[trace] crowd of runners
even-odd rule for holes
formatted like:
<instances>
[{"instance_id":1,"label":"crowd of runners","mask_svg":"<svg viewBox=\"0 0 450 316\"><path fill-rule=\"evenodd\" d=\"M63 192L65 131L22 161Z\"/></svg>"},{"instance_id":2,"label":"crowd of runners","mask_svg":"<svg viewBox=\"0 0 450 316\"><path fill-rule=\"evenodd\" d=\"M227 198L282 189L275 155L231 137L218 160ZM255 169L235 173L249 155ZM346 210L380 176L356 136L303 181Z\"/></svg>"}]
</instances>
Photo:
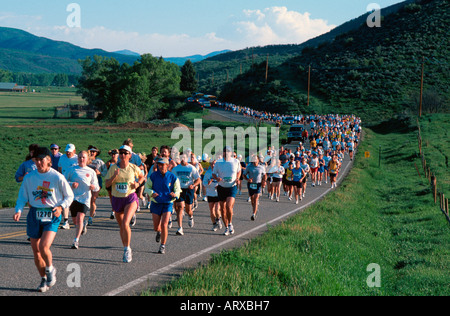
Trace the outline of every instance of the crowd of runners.
<instances>
[{"instance_id":1,"label":"crowd of runners","mask_svg":"<svg viewBox=\"0 0 450 316\"><path fill-rule=\"evenodd\" d=\"M137 154L133 150L133 141L129 139L123 141L122 145L108 151L109 160L105 162L98 157L101 152L99 148L90 145L86 150L77 151L74 144L67 144L63 154L57 144L51 144L49 148L34 144L29 147L30 153L25 162L18 168L15 178L21 185L14 216L14 221L19 221L26 205L30 207L27 217L27 232L41 279L38 291L45 292L56 283L56 271L52 263L52 255L50 249L58 229L70 229L69 214L75 227L72 249L79 249L81 236L86 233L96 214L96 201L102 186L108 191L112 211L111 219L116 219L124 251L122 260L126 263L131 262L133 257L131 246L132 228L136 222L136 214L143 207L151 210L156 241L159 245L159 254L165 254L169 231L176 221L176 235L184 236L183 217L188 216L187 224L192 229L195 225L195 212L200 202L207 202L211 220L211 231L221 231L224 236L234 235L235 231L233 224L234 207L237 196L248 194L248 201L252 206L251 221L257 220L259 209L259 200L266 197L276 203L283 199L299 204L306 194L309 184L311 188L329 184L332 188L336 188L336 179L345 154L352 158L360 137L360 120L352 116L323 115L298 118L305 124L309 124L309 131L304 141L294 145L294 149L282 147L278 149L270 148L264 153L253 153L247 158L236 155L232 148L227 146L212 158L205 154L198 156L189 148L174 157L169 146L153 147L150 155Z\"/></svg>"}]
</instances>

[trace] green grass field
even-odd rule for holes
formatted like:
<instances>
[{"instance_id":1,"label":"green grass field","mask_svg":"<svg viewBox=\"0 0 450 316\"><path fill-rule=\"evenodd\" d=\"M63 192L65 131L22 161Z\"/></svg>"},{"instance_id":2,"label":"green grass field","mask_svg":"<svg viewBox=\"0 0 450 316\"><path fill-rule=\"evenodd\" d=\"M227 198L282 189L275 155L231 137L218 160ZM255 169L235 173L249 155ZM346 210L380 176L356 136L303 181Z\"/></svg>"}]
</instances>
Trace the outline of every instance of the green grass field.
<instances>
[{"instance_id":1,"label":"green grass field","mask_svg":"<svg viewBox=\"0 0 450 316\"><path fill-rule=\"evenodd\" d=\"M180 277L156 292L149 291L141 295L214 296L247 296L345 295L370 296L437 295L448 296L450 292L450 227L446 219L434 203L427 182L417 174L414 163L420 163L415 153L417 146L416 131L386 132L380 135L366 128L366 137L359 150L355 164L348 177L338 189L303 213L270 230L267 234L249 242L246 246L214 256L208 264L187 272ZM369 287L367 282L373 270L367 271L368 266L374 263L380 267L381 287ZM431 122L442 125L443 130L449 130L448 116L431 116ZM380 144L383 149L381 167L378 167L378 151ZM371 151L371 158L364 158L364 151ZM433 137L436 130L430 128L429 137ZM448 180L448 168L445 172Z\"/></svg>"}]
</instances>

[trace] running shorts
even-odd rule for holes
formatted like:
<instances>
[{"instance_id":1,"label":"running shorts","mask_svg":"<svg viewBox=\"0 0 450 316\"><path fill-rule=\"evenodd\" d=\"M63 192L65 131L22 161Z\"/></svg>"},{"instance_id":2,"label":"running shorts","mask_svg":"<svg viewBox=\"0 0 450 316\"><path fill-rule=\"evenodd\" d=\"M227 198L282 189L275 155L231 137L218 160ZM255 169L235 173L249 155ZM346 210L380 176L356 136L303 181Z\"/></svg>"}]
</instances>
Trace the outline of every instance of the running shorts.
<instances>
[{"instance_id":1,"label":"running shorts","mask_svg":"<svg viewBox=\"0 0 450 316\"><path fill-rule=\"evenodd\" d=\"M156 203L152 201L151 203L150 210L151 213L156 215L161 216L165 213L173 213L173 203Z\"/></svg>"},{"instance_id":2,"label":"running shorts","mask_svg":"<svg viewBox=\"0 0 450 316\"><path fill-rule=\"evenodd\" d=\"M261 183L247 183L248 193L249 191L249 196L252 196L256 194L260 194L261 192Z\"/></svg>"},{"instance_id":3,"label":"running shorts","mask_svg":"<svg viewBox=\"0 0 450 316\"><path fill-rule=\"evenodd\" d=\"M207 196L207 201L210 203L215 203L219 202L219 200L218 196L215 197Z\"/></svg>"},{"instance_id":4,"label":"running shorts","mask_svg":"<svg viewBox=\"0 0 450 316\"><path fill-rule=\"evenodd\" d=\"M89 211L90 209L88 206L77 201L73 201L69 209L73 218L77 217L78 213L82 213L86 215Z\"/></svg>"},{"instance_id":5,"label":"running shorts","mask_svg":"<svg viewBox=\"0 0 450 316\"><path fill-rule=\"evenodd\" d=\"M235 198L236 198L237 192L237 186L234 186L230 188L225 188L219 185L218 187L217 185L217 189L219 201L224 202L230 197Z\"/></svg>"},{"instance_id":6,"label":"running shorts","mask_svg":"<svg viewBox=\"0 0 450 316\"><path fill-rule=\"evenodd\" d=\"M111 201L113 211L117 213L123 213L125 209L126 206L134 202L137 203L137 207L139 202L136 193L133 193L126 197L116 197L112 196Z\"/></svg>"},{"instance_id":7,"label":"running shorts","mask_svg":"<svg viewBox=\"0 0 450 316\"><path fill-rule=\"evenodd\" d=\"M192 205L194 202L194 195L195 189L182 189L182 191L180 195L180 198L176 200L177 203L184 202L188 205Z\"/></svg>"},{"instance_id":8,"label":"running shorts","mask_svg":"<svg viewBox=\"0 0 450 316\"><path fill-rule=\"evenodd\" d=\"M62 215L55 217L53 213L50 216L51 209L39 209L32 207L29 210L27 217L27 233L28 237L35 239L40 239L43 233L47 231L57 232L61 221Z\"/></svg>"}]
</instances>

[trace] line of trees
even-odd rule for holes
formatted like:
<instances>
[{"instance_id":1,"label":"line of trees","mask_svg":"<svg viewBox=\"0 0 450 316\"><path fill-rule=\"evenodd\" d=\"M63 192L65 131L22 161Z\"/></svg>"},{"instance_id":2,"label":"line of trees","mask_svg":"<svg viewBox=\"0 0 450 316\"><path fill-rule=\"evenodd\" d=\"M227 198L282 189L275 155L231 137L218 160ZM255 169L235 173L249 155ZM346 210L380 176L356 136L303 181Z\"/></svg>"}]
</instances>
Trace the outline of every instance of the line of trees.
<instances>
[{"instance_id":1,"label":"line of trees","mask_svg":"<svg viewBox=\"0 0 450 316\"><path fill-rule=\"evenodd\" d=\"M79 93L88 103L103 112L102 119L119 123L134 121L148 121L172 116L167 112L173 113L179 111L184 104L183 100L186 96L184 92L197 87L188 80L195 80L195 73L191 74L192 69L182 73L177 65L152 56L149 54L145 54L131 66L125 63L121 65L116 59L97 56L89 57L80 61L82 68L82 75L77 86ZM183 87L179 87L183 81Z\"/></svg>"},{"instance_id":2,"label":"line of trees","mask_svg":"<svg viewBox=\"0 0 450 316\"><path fill-rule=\"evenodd\" d=\"M12 82L16 83L20 85L35 86L52 86L65 87L69 86L74 85L78 82L79 75L72 74L54 73L43 73L39 74L31 73L20 73L22 72L15 73L5 70L0 69L0 82Z\"/></svg>"}]
</instances>

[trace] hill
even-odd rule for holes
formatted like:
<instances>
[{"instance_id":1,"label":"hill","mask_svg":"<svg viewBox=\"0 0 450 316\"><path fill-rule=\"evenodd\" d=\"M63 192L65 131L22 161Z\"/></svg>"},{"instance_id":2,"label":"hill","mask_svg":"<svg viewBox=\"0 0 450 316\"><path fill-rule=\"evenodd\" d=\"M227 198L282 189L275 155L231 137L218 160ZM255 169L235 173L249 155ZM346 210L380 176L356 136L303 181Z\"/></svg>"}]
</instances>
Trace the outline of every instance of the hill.
<instances>
[{"instance_id":1,"label":"hill","mask_svg":"<svg viewBox=\"0 0 450 316\"><path fill-rule=\"evenodd\" d=\"M36 36L22 30L10 28L0 27L0 69L7 70L13 72L42 73L56 73L81 74L81 67L78 62L78 59L84 59L88 56L92 56L97 55L107 57L112 57L123 63L133 64L137 57L135 56L127 56L122 54L112 53L99 49L85 49L69 43L60 41L56 41L41 37Z\"/></svg>"},{"instance_id":2,"label":"hill","mask_svg":"<svg viewBox=\"0 0 450 316\"><path fill-rule=\"evenodd\" d=\"M230 81L251 68L253 64L257 64L266 60L269 54L270 64L272 68L280 65L291 58L300 55L303 49L317 47L325 43L333 42L336 37L356 29L365 24L369 13L366 14L346 22L327 33L321 35L299 44L273 45L255 47L251 47L244 49L230 52L209 58L194 64L197 73L199 77L199 90L210 92L215 95L227 81ZM407 1L387 7L382 9L382 14L387 15L396 12L406 4L413 3L415 0L407 0Z\"/></svg>"},{"instance_id":3,"label":"hill","mask_svg":"<svg viewBox=\"0 0 450 316\"><path fill-rule=\"evenodd\" d=\"M364 23L355 29L337 36L333 41L321 43L317 48L305 47L300 54L275 67L270 67L268 82L265 83L265 63L258 64L223 88L221 98L227 101L250 106L258 109L279 112L355 113L367 121L377 121L412 108L416 112L421 78L421 63L425 61L424 85L425 95L429 100L429 111L438 111L447 110L450 98L448 89L449 83L449 60L448 37L446 26L450 24L450 3L444 0L424 0L413 2L405 2L396 12L383 16L381 28L370 28ZM311 65L311 87L313 95L310 106L306 109L306 95L309 65Z\"/></svg>"}]
</instances>

